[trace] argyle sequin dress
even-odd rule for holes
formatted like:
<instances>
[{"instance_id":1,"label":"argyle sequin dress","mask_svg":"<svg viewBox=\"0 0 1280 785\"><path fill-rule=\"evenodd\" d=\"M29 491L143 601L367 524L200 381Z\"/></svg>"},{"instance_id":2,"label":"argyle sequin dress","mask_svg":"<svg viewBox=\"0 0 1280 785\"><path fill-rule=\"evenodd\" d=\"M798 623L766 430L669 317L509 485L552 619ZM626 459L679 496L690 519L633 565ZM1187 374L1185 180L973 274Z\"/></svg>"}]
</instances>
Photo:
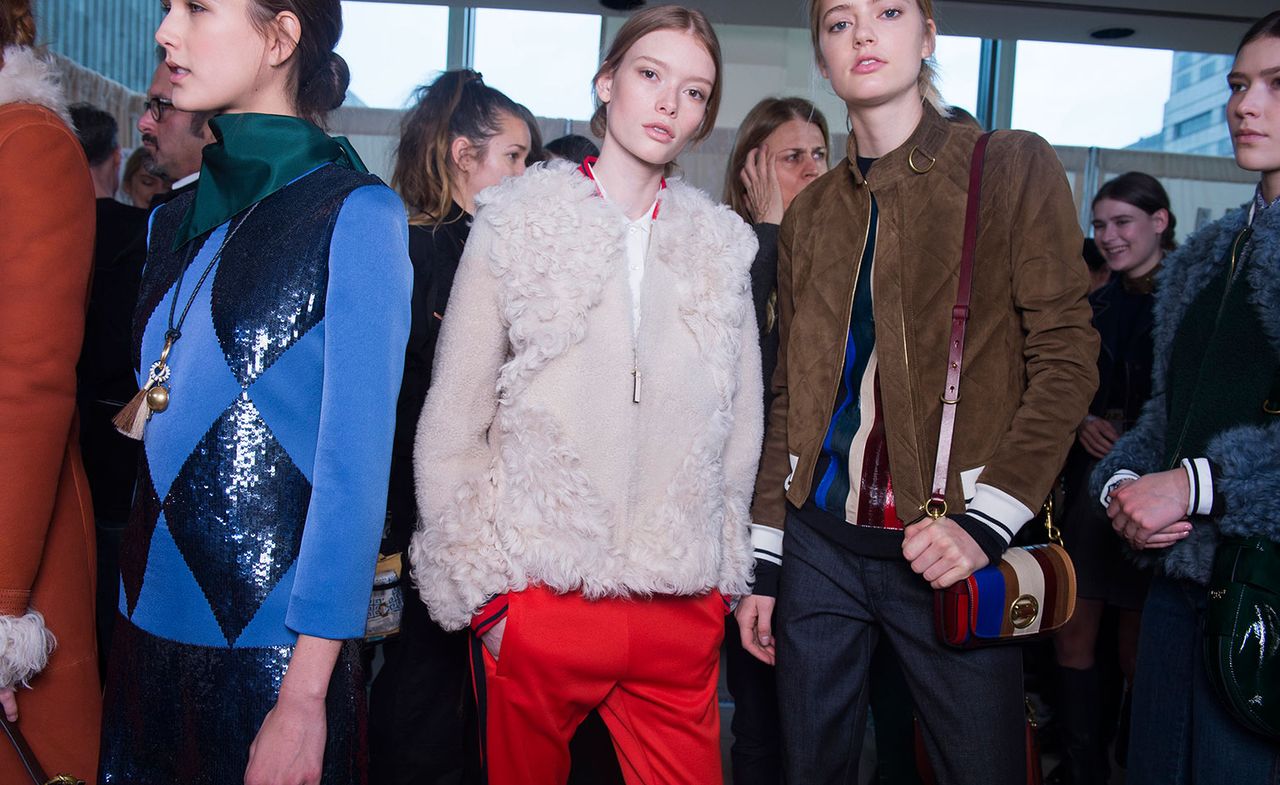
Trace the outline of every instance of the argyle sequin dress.
<instances>
[{"instance_id":1,"label":"argyle sequin dress","mask_svg":"<svg viewBox=\"0 0 1280 785\"><path fill-rule=\"evenodd\" d=\"M226 785L243 781L250 743L273 705L299 633L338 640L361 637L383 523L396 400L408 331L411 276L403 204L377 178L329 163L277 190L208 235L172 250L173 239L192 196L186 195L158 210L152 221L148 260L134 326L143 376L161 350L180 271L179 313L232 225L238 227L193 302L171 357L171 405L149 421L133 512L122 543L119 613L109 672L102 755L102 782L135 785ZM357 641L345 643L328 690L324 784L365 782L363 678Z\"/></svg>"}]
</instances>

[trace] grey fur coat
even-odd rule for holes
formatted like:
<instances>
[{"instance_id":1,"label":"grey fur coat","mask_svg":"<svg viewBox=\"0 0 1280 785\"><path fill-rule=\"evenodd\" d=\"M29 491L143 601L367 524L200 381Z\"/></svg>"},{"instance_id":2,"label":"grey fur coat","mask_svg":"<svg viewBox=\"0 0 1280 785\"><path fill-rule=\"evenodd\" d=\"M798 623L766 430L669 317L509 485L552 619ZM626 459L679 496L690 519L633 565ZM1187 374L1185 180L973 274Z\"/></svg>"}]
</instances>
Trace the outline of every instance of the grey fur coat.
<instances>
[{"instance_id":1,"label":"grey fur coat","mask_svg":"<svg viewBox=\"0 0 1280 785\"><path fill-rule=\"evenodd\" d=\"M1221 475L1215 478L1215 491L1225 497L1226 511L1220 518L1196 517L1191 535L1169 548L1134 553L1138 563L1157 566L1165 575L1208 584L1213 556L1221 537L1263 536L1280 542L1280 416L1264 426L1246 425L1223 430L1210 441L1206 455L1218 468ZM1169 468L1162 465L1168 428L1165 392L1173 337L1190 305L1226 263L1230 245L1249 219L1248 207L1234 211L1196 233L1165 261L1158 282L1154 311L1152 395L1134 428L1126 433L1096 468L1091 481L1095 498L1103 485L1118 469L1130 469L1141 475ZM1250 299L1258 311L1272 349L1280 356L1280 206L1259 212L1254 221L1253 249L1244 272L1252 291Z\"/></svg>"}]
</instances>

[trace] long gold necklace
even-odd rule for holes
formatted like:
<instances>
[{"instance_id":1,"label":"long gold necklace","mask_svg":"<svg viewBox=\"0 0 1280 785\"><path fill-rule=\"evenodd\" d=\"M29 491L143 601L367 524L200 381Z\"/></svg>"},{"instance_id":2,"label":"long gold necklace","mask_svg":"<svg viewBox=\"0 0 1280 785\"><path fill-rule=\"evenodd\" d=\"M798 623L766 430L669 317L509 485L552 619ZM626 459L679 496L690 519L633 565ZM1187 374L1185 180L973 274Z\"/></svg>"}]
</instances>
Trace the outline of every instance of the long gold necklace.
<instances>
[{"instance_id":1,"label":"long gold necklace","mask_svg":"<svg viewBox=\"0 0 1280 785\"><path fill-rule=\"evenodd\" d=\"M189 263L183 267L175 284L165 335L165 341L158 360L150 366L146 383L112 420L113 424L120 433L135 440L142 440L147 423L153 414L163 412L169 408L171 368L167 362L174 345L182 337L181 329L197 295L208 277L221 258L225 247L256 207L256 202L248 210L240 221L229 228L219 247L197 282L175 324L176 309L183 282Z\"/></svg>"}]
</instances>

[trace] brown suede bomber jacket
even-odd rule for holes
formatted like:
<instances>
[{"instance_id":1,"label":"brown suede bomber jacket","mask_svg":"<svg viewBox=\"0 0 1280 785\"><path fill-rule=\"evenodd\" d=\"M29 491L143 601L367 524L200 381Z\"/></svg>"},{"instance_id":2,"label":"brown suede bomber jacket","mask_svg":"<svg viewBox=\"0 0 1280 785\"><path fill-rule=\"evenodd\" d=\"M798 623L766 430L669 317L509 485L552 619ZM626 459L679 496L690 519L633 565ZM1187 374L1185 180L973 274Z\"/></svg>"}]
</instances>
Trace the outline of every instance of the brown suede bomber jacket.
<instances>
[{"instance_id":1,"label":"brown suede bomber jacket","mask_svg":"<svg viewBox=\"0 0 1280 785\"><path fill-rule=\"evenodd\" d=\"M865 179L856 165L856 143L851 136L846 159L795 198L782 224L779 241L778 286L780 341L774 391L752 509L752 538L758 565L781 562L786 504L804 506L831 416L848 332L854 285L868 235L872 192L878 209L872 278L878 368L895 501L899 516L908 523L921 516L934 471L953 305L956 299L971 155L981 131L949 122L927 105L922 121L904 145L876 161ZM985 522L1006 544L1037 511L1050 490L1095 389L1098 338L1091 325L1081 233L1065 172L1051 147L1034 133L1007 131L994 134L986 154L971 307L947 492L948 509Z\"/></svg>"}]
</instances>

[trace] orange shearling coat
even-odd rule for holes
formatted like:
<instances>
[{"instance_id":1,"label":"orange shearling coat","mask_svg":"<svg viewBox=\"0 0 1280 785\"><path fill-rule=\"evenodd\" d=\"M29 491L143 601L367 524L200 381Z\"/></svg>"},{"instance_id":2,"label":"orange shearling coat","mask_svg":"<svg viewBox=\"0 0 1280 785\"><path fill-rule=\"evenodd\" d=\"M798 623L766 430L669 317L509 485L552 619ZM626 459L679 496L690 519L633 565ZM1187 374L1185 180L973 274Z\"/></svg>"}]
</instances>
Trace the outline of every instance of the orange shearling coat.
<instances>
[{"instance_id":1,"label":"orange shearling coat","mask_svg":"<svg viewBox=\"0 0 1280 785\"><path fill-rule=\"evenodd\" d=\"M91 783L96 776L101 706L94 623L95 548L91 499L80 459L76 413L76 364L83 337L95 228L94 194L82 148L66 121L60 91L47 65L26 48L9 47L0 70L0 680L26 681L31 689L17 689L18 726L49 776L66 772ZM17 785L29 781L7 739L0 735L0 783ZM44 668L32 674L42 649L39 618L27 612L38 612L57 643Z\"/></svg>"}]
</instances>

